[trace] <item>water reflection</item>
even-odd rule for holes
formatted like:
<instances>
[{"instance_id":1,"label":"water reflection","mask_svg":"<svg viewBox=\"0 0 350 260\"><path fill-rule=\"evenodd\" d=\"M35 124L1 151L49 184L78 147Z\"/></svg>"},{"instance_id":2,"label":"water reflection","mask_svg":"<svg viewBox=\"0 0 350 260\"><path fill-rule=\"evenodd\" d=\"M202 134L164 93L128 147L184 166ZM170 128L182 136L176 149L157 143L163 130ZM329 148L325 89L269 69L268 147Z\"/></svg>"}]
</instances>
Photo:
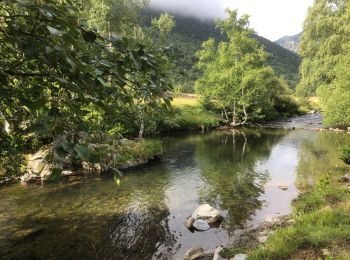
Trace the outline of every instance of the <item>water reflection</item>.
<instances>
[{"instance_id":1,"label":"water reflection","mask_svg":"<svg viewBox=\"0 0 350 260\"><path fill-rule=\"evenodd\" d=\"M0 255L6 259L22 258L55 259L69 258L76 259L180 259L187 250L194 246L201 246L208 250L213 250L216 246L229 244L238 231L259 224L263 219L289 213L291 200L297 196L298 191L294 183L297 177L298 188L304 188L301 183L322 173L336 171L344 166L338 159L338 148L345 142L349 142L349 136L301 131L290 131L246 130L242 132L216 132L208 134L169 138L164 140L166 154L160 163L153 164L148 168L129 172L123 180L120 187L116 187L112 178L92 179L80 184L69 186L60 185L43 187L14 185L0 189ZM183 226L186 219L201 203L209 203L222 211L226 218L221 227L204 232L191 233ZM282 184L289 188L283 191L277 187Z\"/></svg>"}]
</instances>

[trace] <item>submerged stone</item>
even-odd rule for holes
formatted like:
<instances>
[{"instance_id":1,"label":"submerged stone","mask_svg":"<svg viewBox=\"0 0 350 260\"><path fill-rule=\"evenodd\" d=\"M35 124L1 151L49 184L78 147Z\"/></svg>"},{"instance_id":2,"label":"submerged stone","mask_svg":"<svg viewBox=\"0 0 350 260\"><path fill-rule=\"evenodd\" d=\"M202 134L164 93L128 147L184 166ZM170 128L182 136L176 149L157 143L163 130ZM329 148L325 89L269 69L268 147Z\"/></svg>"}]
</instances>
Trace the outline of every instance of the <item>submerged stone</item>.
<instances>
[{"instance_id":1,"label":"submerged stone","mask_svg":"<svg viewBox=\"0 0 350 260\"><path fill-rule=\"evenodd\" d=\"M205 256L204 251L204 249L200 247L194 247L192 248L188 251L186 253L184 257L184 260L193 260L201 258Z\"/></svg>"},{"instance_id":2,"label":"submerged stone","mask_svg":"<svg viewBox=\"0 0 350 260\"><path fill-rule=\"evenodd\" d=\"M224 249L222 246L218 246L220 247L217 247L214 253L214 255L213 260L224 260L227 259L220 256L220 252Z\"/></svg>"},{"instance_id":3,"label":"submerged stone","mask_svg":"<svg viewBox=\"0 0 350 260\"><path fill-rule=\"evenodd\" d=\"M186 222L185 225L187 229L192 229L193 228L193 224L195 220L193 219L195 218L189 217Z\"/></svg>"},{"instance_id":4,"label":"submerged stone","mask_svg":"<svg viewBox=\"0 0 350 260\"><path fill-rule=\"evenodd\" d=\"M235 257L231 259L233 260L246 260L247 259L247 255L245 254L238 254L234 256Z\"/></svg>"},{"instance_id":5,"label":"submerged stone","mask_svg":"<svg viewBox=\"0 0 350 260\"><path fill-rule=\"evenodd\" d=\"M346 175L344 175L341 179L342 182L350 182L350 175L348 174Z\"/></svg>"}]
</instances>

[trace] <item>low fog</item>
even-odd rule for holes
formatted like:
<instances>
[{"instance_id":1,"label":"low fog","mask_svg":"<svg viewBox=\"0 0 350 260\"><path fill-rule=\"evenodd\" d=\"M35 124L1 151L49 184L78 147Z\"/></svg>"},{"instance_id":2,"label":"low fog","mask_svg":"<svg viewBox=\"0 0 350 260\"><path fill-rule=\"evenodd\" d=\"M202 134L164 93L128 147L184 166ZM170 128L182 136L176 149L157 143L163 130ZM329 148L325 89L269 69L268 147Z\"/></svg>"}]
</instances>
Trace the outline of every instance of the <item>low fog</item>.
<instances>
[{"instance_id":1,"label":"low fog","mask_svg":"<svg viewBox=\"0 0 350 260\"><path fill-rule=\"evenodd\" d=\"M250 15L250 21L251 25L258 34L271 40L276 40L285 35L294 35L302 31L302 24L306 16L308 7L311 6L314 0L263 0L265 1L259 0L150 0L151 8L161 11L167 11L171 13L186 15L202 19L226 18L225 10L228 6L232 9L238 9L239 14L246 14Z\"/></svg>"},{"instance_id":2,"label":"low fog","mask_svg":"<svg viewBox=\"0 0 350 260\"><path fill-rule=\"evenodd\" d=\"M227 0L151 0L150 3L151 8L158 10L181 14L187 16L191 16L202 19L210 19L221 18L225 16L225 9L227 6Z\"/></svg>"}]
</instances>

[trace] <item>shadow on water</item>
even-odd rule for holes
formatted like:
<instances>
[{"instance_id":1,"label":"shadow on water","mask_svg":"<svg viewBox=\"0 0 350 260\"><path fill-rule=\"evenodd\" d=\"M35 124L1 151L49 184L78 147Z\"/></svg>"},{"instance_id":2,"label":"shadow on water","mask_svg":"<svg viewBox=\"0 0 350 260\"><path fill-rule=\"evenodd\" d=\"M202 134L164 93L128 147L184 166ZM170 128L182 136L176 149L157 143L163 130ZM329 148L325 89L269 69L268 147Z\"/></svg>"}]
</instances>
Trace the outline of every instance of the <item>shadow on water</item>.
<instances>
[{"instance_id":1,"label":"shadow on water","mask_svg":"<svg viewBox=\"0 0 350 260\"><path fill-rule=\"evenodd\" d=\"M291 210L291 202L298 194L295 181L300 189L311 178L315 179L324 172L335 172L344 167L337 157L339 147L345 142L349 142L349 136L301 131L269 130L245 130L241 132L216 132L205 134L168 138L164 140L165 155L160 162L147 168L128 172L122 180L121 186L117 187L111 177L92 179L80 184L37 187L33 186L13 185L0 189L0 256L6 259L181 259L184 253L193 246L201 246L206 250L213 250L216 246L230 244L238 231L257 225L266 218L289 214ZM226 218L223 224L218 228L203 232L189 232L184 225L186 219L201 203L209 203L222 211ZM288 190L278 189L279 184L287 184Z\"/></svg>"}]
</instances>

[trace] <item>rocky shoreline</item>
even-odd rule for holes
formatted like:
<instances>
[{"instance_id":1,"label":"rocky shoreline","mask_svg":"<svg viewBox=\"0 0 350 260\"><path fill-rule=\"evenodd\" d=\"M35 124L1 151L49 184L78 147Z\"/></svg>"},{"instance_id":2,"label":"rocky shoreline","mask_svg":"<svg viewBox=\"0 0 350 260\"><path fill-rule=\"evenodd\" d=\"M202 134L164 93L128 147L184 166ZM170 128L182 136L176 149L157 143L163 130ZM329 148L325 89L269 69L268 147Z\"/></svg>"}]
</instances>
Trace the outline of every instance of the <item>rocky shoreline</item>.
<instances>
[{"instance_id":1,"label":"rocky shoreline","mask_svg":"<svg viewBox=\"0 0 350 260\"><path fill-rule=\"evenodd\" d=\"M73 170L62 170L60 174L59 182L63 182L66 183L80 181L91 175L98 176L114 173L120 173L126 171L145 167L151 163L160 160L162 154L160 153L147 157L137 158L120 163L114 168L107 165L97 164L99 163L93 164L83 162L80 168ZM0 180L0 186L13 184L20 182L27 184L44 184L50 182L50 176L52 176L54 167L51 163L44 160L46 156L42 149L35 154L30 155L26 167L25 173L20 176L11 177L6 177Z\"/></svg>"},{"instance_id":2,"label":"rocky shoreline","mask_svg":"<svg viewBox=\"0 0 350 260\"><path fill-rule=\"evenodd\" d=\"M261 223L258 227L246 230L241 233L230 247L230 249L237 249L238 253L234 254L230 253L222 246L218 246L214 252L206 252L202 247L198 246L194 247L187 251L183 258L185 260L243 260L247 259L247 254L244 253L242 248L254 248L266 242L269 236L273 234L276 229L283 228L293 225L296 222L288 216L282 216L267 220ZM195 210L187 220L185 224L186 228L193 232L195 231L199 232L203 232L211 228L218 228L220 225L223 219L219 211L207 204L204 204Z\"/></svg>"}]
</instances>

